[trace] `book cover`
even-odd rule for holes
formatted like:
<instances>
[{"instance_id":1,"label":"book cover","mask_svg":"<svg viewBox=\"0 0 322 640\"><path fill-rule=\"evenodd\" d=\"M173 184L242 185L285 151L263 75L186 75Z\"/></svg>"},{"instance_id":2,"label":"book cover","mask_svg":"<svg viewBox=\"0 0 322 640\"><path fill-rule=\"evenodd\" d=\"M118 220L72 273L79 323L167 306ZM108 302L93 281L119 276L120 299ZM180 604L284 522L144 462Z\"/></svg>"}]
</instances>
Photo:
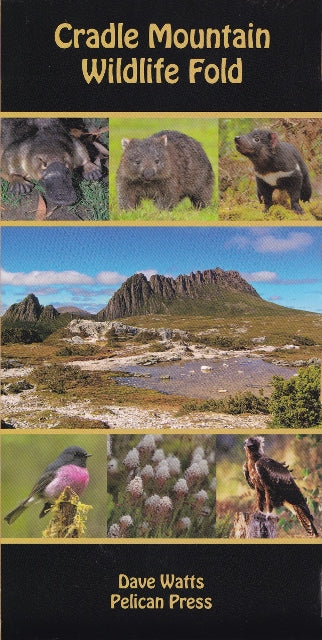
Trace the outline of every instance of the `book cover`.
<instances>
[{"instance_id":1,"label":"book cover","mask_svg":"<svg viewBox=\"0 0 322 640\"><path fill-rule=\"evenodd\" d=\"M320 637L321 517L319 492L321 457L319 253L321 234L321 163L320 0L193 0L178 2L77 0L2 0L2 155L1 166L2 306L1 536L2 634L3 640L61 640L110 637L193 640L259 638L294 639Z\"/></svg>"}]
</instances>

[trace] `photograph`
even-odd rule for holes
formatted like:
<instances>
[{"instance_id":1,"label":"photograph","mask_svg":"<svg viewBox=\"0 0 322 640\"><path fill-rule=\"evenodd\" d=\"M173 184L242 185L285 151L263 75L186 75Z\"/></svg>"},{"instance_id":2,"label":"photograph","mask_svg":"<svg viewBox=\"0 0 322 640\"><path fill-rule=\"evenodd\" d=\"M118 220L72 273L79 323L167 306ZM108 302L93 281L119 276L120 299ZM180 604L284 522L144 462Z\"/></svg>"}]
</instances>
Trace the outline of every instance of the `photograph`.
<instances>
[{"instance_id":1,"label":"photograph","mask_svg":"<svg viewBox=\"0 0 322 640\"><path fill-rule=\"evenodd\" d=\"M320 484L321 436L312 434L291 436L278 434L253 435L254 431L251 435L220 435L216 436L217 522L217 532L222 531L219 537L238 538L297 538L306 537L317 538L321 535Z\"/></svg>"},{"instance_id":2,"label":"photograph","mask_svg":"<svg viewBox=\"0 0 322 640\"><path fill-rule=\"evenodd\" d=\"M172 227L10 228L3 228L2 317L2 428L109 428L140 429L217 427L221 428L318 427L321 423L319 351L321 343L321 320L316 267L319 259L320 229L307 227L261 228Z\"/></svg>"},{"instance_id":3,"label":"photograph","mask_svg":"<svg viewBox=\"0 0 322 640\"><path fill-rule=\"evenodd\" d=\"M174 435L148 434L143 436L115 434L108 437L107 487L108 503L107 538L213 538L215 534L215 493L216 489L215 466L215 435Z\"/></svg>"},{"instance_id":4,"label":"photograph","mask_svg":"<svg viewBox=\"0 0 322 640\"><path fill-rule=\"evenodd\" d=\"M262 117L258 118L220 118L219 123L219 221L262 221L270 223L281 221L304 221L309 224L321 220L322 200L321 168L322 156L322 133L321 120L317 118L303 118L287 117L273 118Z\"/></svg>"},{"instance_id":5,"label":"photograph","mask_svg":"<svg viewBox=\"0 0 322 640\"><path fill-rule=\"evenodd\" d=\"M101 118L6 118L1 119L1 216L3 221L46 221L61 221L104 220L108 219L108 162L109 158L108 143L108 120Z\"/></svg>"},{"instance_id":6,"label":"photograph","mask_svg":"<svg viewBox=\"0 0 322 640\"><path fill-rule=\"evenodd\" d=\"M179 221L187 223L212 222L218 219L217 211L218 195L218 119L186 118L182 117L162 118L145 118L139 117L128 119L110 117L110 220L145 221Z\"/></svg>"},{"instance_id":7,"label":"photograph","mask_svg":"<svg viewBox=\"0 0 322 640\"><path fill-rule=\"evenodd\" d=\"M11 433L2 435L1 446L2 454L1 503L2 520L1 525L1 534L3 539L8 538L101 538L106 536L106 436L95 434L69 435L53 434L23 434L19 436Z\"/></svg>"}]
</instances>

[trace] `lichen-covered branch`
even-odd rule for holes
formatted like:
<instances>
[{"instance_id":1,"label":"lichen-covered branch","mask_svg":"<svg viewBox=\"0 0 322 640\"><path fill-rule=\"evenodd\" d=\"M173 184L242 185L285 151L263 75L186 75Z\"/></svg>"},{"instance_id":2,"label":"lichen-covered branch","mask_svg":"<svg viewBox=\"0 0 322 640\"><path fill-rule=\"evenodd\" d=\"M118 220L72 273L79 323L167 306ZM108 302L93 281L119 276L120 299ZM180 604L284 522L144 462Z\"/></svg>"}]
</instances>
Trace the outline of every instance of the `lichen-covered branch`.
<instances>
[{"instance_id":1,"label":"lichen-covered branch","mask_svg":"<svg viewBox=\"0 0 322 640\"><path fill-rule=\"evenodd\" d=\"M52 517L48 527L43 533L43 537L48 538L79 538L83 536L86 529L87 513L93 507L84 504L80 502L79 497L70 487L66 487L56 502L52 510Z\"/></svg>"}]
</instances>

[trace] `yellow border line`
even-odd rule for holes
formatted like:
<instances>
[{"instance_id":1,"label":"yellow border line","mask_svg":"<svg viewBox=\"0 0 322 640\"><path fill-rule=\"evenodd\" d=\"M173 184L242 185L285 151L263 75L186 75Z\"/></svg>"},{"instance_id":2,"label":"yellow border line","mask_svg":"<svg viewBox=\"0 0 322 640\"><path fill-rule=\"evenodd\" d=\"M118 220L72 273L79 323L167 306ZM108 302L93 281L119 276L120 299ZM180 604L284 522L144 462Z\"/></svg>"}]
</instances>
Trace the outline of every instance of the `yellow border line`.
<instances>
[{"instance_id":1,"label":"yellow border line","mask_svg":"<svg viewBox=\"0 0 322 640\"><path fill-rule=\"evenodd\" d=\"M142 436L147 433L153 435L171 435L175 436L182 435L222 435L233 434L235 435L254 434L266 436L271 435L287 435L291 436L304 435L322 435L322 424L321 426L302 429L278 428L266 428L262 427L256 428L247 426L244 428L207 427L159 428L148 428L135 429L130 428L82 429L72 429L64 428L60 429L36 428L32 428L2 429L0 435L0 443L3 436L7 436L12 437L22 435L48 435L52 436L59 435L103 435L107 436L112 435L133 435ZM209 411L209 416L213 413ZM216 416L215 411L212 416Z\"/></svg>"},{"instance_id":2,"label":"yellow border line","mask_svg":"<svg viewBox=\"0 0 322 640\"><path fill-rule=\"evenodd\" d=\"M92 545L96 544L113 545L128 545L133 544L138 545L142 544L147 545L205 545L212 545L231 544L235 545L254 544L265 545L270 544L277 545L292 544L317 545L321 544L322 539L308 538L302 538L248 539L226 538L182 538L178 539L174 538L117 538L113 539L107 538L57 539L39 538L10 538L6 539L2 538L1 545L10 544L43 544L47 545L64 544Z\"/></svg>"},{"instance_id":3,"label":"yellow border line","mask_svg":"<svg viewBox=\"0 0 322 640\"><path fill-rule=\"evenodd\" d=\"M174 221L164 220L160 221L152 219L148 221L140 220L121 220L117 221L113 220L99 221L26 221L21 220L1 221L1 226L17 226L32 227L36 226L53 227L75 227L79 228L86 227L114 227L118 228L123 227L200 227L206 228L223 227L291 227L299 228L304 227L321 227L321 221L317 220L290 220L272 221L268 222L264 221L244 221L240 220L232 221L219 221L221 220L192 222L186 221ZM321 207L322 205L322 197L321 199Z\"/></svg>"},{"instance_id":4,"label":"yellow border line","mask_svg":"<svg viewBox=\"0 0 322 640\"><path fill-rule=\"evenodd\" d=\"M88 112L87 111L77 112L13 112L2 112L1 117L19 117L23 118L32 116L37 117L67 117L108 118L113 117L130 119L131 118L164 118L173 117L201 119L202 118L233 118L237 119L248 118L280 118L295 117L303 119L308 118L322 118L322 112L268 112L264 111L256 112L213 112L209 111L203 112L199 111L197 112L167 111L157 112L135 112L110 111Z\"/></svg>"}]
</instances>

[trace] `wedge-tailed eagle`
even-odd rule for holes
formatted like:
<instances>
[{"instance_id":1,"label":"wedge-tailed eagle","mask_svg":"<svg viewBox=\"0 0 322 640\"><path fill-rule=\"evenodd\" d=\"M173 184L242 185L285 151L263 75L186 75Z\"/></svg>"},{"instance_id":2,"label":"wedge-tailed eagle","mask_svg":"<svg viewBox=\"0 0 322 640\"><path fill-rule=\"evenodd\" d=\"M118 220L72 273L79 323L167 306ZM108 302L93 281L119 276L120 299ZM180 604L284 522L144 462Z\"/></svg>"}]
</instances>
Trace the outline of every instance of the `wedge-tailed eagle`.
<instances>
[{"instance_id":1,"label":"wedge-tailed eagle","mask_svg":"<svg viewBox=\"0 0 322 640\"><path fill-rule=\"evenodd\" d=\"M264 454L264 437L250 437L245 441L244 445L246 452L246 461L243 467L245 477L250 487L256 491L256 510L263 512L270 512L274 509L283 505L292 511L306 531L310 536L318 537L318 533L313 521L313 517L310 511L306 500L296 483L287 465L270 458Z\"/></svg>"}]
</instances>

